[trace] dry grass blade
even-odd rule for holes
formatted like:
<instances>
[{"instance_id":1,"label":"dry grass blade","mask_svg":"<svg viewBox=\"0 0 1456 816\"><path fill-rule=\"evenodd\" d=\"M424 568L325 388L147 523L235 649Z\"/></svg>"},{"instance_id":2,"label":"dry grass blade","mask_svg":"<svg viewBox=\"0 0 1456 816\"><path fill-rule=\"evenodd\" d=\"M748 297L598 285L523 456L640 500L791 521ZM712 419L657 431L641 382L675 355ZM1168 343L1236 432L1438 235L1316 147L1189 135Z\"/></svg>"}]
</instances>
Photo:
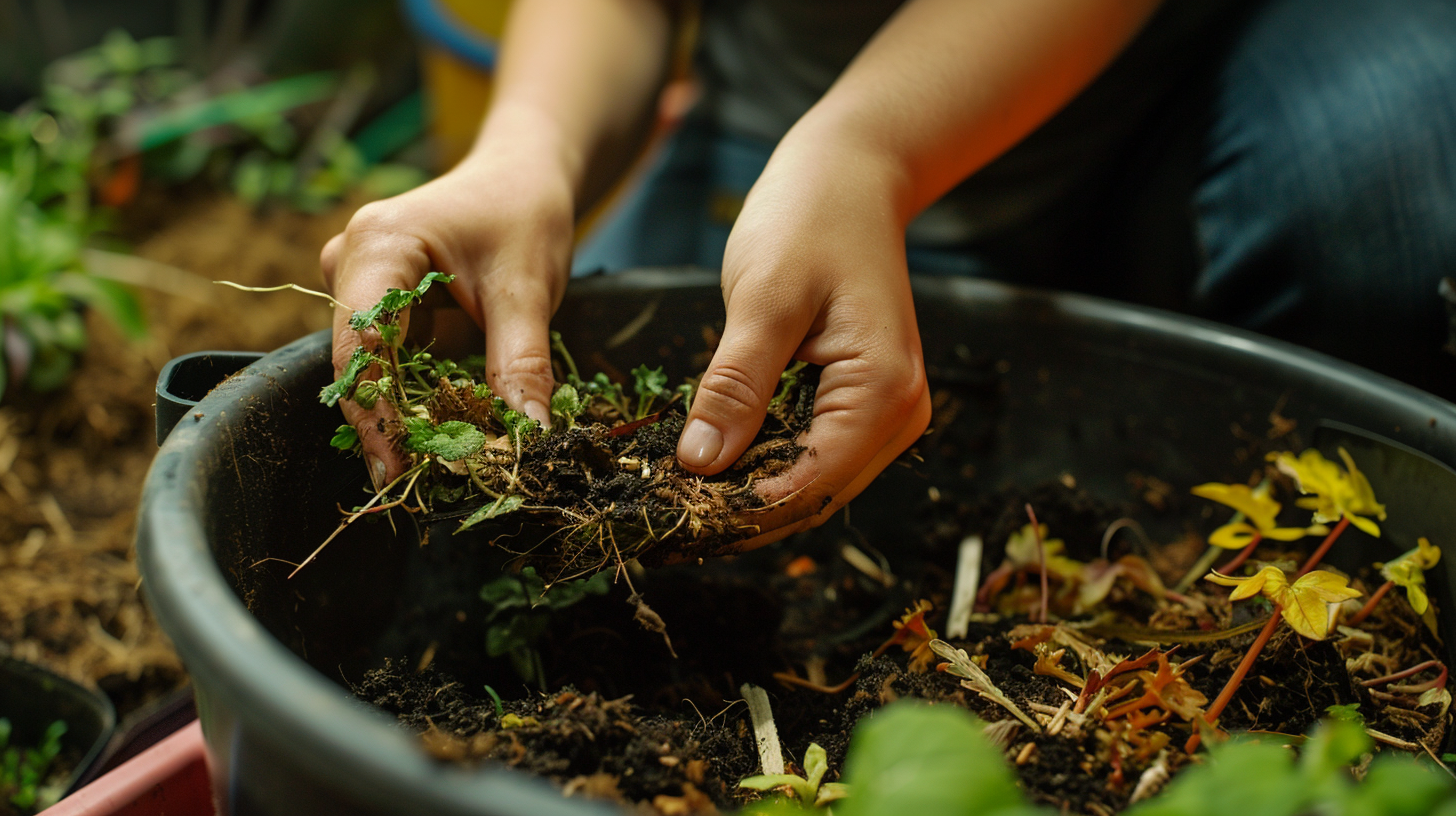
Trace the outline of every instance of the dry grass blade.
<instances>
[{"instance_id":1,"label":"dry grass blade","mask_svg":"<svg viewBox=\"0 0 1456 816\"><path fill-rule=\"evenodd\" d=\"M948 661L939 668L962 679L962 684L965 688L974 691L983 698L1000 705L1036 733L1041 733L1042 729L1038 723L1024 712L1001 691L984 671L972 661L966 652L942 640L936 639L930 642L931 649L939 656Z\"/></svg>"}]
</instances>

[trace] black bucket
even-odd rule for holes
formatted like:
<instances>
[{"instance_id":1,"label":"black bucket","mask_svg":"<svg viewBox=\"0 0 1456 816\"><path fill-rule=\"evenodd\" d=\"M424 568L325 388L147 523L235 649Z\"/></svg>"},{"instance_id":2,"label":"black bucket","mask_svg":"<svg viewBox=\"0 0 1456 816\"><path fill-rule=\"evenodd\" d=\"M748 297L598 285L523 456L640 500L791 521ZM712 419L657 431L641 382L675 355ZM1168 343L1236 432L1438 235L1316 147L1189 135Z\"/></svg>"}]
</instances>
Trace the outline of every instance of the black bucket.
<instances>
[{"instance_id":1,"label":"black bucket","mask_svg":"<svg viewBox=\"0 0 1456 816\"><path fill-rule=\"evenodd\" d=\"M579 814L608 811L604 806L564 798L540 780L498 767L470 770L435 763L393 719L351 698L340 682L389 652L378 641L398 616L415 546L391 537L388 525L355 525L291 582L284 577L338 524L338 505L356 504L366 481L361 463L327 446L341 415L317 402L317 391L331 380L328 337L322 332L274 352L214 389L183 417L155 459L144 494L138 545L147 596L194 678L218 796L234 814L490 814ZM1085 297L1036 293L984 282L940 279L915 282L919 317L931 382L994 396L965 404L957 421L975 427L960 452L969 487L991 490L1009 483L1028 485L1068 475L1095 495L1124 499L1129 472L1153 475L1180 489L1208 480L1243 481L1255 465L1230 429L1262 433L1274 408L1297 426L1305 444L1351 447L1391 514L1383 538L1359 556L1383 560L1413 546L1419 534L1445 545L1456 509L1456 406L1386 378L1288 345L1189 318ZM673 376L692 374L706 326L722 325L722 307L716 275L646 271L574 282L555 323L587 370L662 362ZM851 505L855 523L868 537L903 538L905 502L927 491L906 469L876 483ZM1431 577L1431 591L1451 632L1450 579L1456 560L1448 557ZM627 338L617 334L649 309L654 315Z\"/></svg>"}]
</instances>

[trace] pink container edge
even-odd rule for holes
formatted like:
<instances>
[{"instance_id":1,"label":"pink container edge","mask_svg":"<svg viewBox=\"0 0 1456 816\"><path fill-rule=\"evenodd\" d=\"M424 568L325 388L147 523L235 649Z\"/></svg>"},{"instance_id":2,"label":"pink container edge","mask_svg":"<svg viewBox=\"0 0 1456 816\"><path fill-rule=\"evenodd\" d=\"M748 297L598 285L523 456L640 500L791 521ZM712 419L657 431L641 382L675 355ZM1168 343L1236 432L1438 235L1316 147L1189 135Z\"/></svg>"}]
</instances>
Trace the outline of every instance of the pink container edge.
<instances>
[{"instance_id":1,"label":"pink container edge","mask_svg":"<svg viewBox=\"0 0 1456 816\"><path fill-rule=\"evenodd\" d=\"M215 813L204 741L200 721L195 720L176 732L42 812L37 816L211 816Z\"/></svg>"}]
</instances>

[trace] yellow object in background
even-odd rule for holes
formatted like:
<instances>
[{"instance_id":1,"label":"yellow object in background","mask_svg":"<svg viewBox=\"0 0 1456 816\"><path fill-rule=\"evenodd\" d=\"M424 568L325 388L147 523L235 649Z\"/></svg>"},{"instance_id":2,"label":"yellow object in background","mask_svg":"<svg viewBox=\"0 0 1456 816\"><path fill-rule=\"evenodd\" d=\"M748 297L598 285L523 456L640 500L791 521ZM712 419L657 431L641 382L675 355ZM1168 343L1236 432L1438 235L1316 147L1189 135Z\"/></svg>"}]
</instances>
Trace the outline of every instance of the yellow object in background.
<instances>
[{"instance_id":1,"label":"yellow object in background","mask_svg":"<svg viewBox=\"0 0 1456 816\"><path fill-rule=\"evenodd\" d=\"M422 47L421 61L430 131L435 147L435 168L442 172L455 165L469 151L490 101L494 60L493 46L500 41L511 0L405 0L404 5L420 36ZM473 42L477 48L483 44L491 47L489 53L468 48Z\"/></svg>"}]
</instances>

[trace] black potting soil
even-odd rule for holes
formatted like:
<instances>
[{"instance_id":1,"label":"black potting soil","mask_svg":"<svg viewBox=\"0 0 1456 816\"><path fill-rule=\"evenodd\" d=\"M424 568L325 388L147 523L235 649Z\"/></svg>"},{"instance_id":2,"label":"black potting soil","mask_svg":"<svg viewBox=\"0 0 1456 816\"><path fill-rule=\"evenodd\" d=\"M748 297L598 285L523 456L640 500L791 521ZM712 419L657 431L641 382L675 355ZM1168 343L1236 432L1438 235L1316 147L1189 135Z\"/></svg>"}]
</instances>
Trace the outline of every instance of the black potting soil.
<instances>
[{"instance_id":1,"label":"black potting soil","mask_svg":"<svg viewBox=\"0 0 1456 816\"><path fill-rule=\"evenodd\" d=\"M1157 762L1174 772L1190 760L1182 747L1196 727L1172 711L1128 705L1152 688L1201 710L1219 694L1270 610L1256 600L1230 605L1227 590L1199 582L1186 591L1192 603L1169 604L1119 580L1096 610L1064 615L1065 626L1039 626L1025 610L975 615L966 636L948 641L979 659L996 685L1043 726L1040 734L1010 722L1007 710L962 687L956 678L897 646L873 656L918 599L930 601L925 623L943 631L960 541L968 535L984 535L983 578L1001 565L1009 538L1026 525L1028 503L1071 558L1105 565L1141 552L1170 587L1204 550L1192 528L1209 529L1185 495L1147 475L1129 473L1125 500L1113 503L1094 497L1069 478L1021 489L972 494L959 462L991 422L937 422L938 435L871 487L876 517L855 519L853 510L809 534L744 555L647 570L624 566L610 592L555 611L535 647L541 672L528 684L509 660L484 656L490 614L477 592L487 579L480 543L468 556L459 538L431 535L426 559L452 564L414 630L395 638L396 659L352 681L355 691L419 733L426 749L444 761L496 762L549 777L569 795L591 796L670 813L705 813L737 807L762 795L737 788L760 765L740 686L748 682L768 689L785 758L797 763L811 742L827 749L831 782L840 773L854 723L883 704L908 697L965 707L991 723L1030 798L1070 813L1108 814L1126 807L1143 773ZM1218 722L1222 728L1302 735L1330 706L1359 703L1368 726L1395 739L1440 747L1448 717L1441 705L1417 706L1412 695L1373 694L1351 675L1352 646L1302 639L1281 626ZM1435 640L1403 600L1383 603L1367 622L1384 666L1408 666L1416 656L1437 654ZM1140 658L1136 666L1121 666L1099 720L1070 710L1079 689L1066 676L1090 680L1094 661ZM941 417L979 401L995 406L994 380L967 375L963 384L936 392ZM675 657L660 635L635 623L626 577L667 624ZM1004 593L1024 600L1040 595L1035 572L1017 571ZM1254 558L1272 561L1297 557L1283 546L1258 549ZM1070 644L1052 671L1041 645ZM1254 455L1275 442L1261 438L1248 443ZM660 434L668 452L677 429L667 426ZM1124 517L1139 524L1108 536ZM1361 587L1368 594L1380 580L1367 575Z\"/></svg>"}]
</instances>

